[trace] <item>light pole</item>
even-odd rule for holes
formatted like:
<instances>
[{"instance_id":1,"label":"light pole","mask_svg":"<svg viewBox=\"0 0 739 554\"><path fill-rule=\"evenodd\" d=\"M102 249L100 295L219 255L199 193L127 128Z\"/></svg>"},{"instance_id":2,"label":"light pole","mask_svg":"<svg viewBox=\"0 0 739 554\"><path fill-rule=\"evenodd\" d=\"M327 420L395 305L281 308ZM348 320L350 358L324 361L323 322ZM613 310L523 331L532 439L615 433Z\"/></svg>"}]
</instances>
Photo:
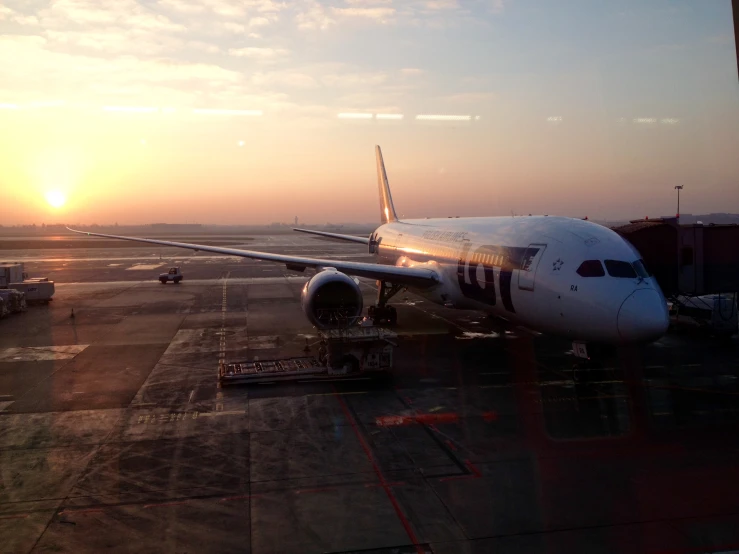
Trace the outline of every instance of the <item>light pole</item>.
<instances>
[{"instance_id":1,"label":"light pole","mask_svg":"<svg viewBox=\"0 0 739 554\"><path fill-rule=\"evenodd\" d=\"M683 185L679 185L674 187L677 191L677 210L676 217L678 220L680 216L679 199L680 195L680 191L683 189Z\"/></svg>"}]
</instances>

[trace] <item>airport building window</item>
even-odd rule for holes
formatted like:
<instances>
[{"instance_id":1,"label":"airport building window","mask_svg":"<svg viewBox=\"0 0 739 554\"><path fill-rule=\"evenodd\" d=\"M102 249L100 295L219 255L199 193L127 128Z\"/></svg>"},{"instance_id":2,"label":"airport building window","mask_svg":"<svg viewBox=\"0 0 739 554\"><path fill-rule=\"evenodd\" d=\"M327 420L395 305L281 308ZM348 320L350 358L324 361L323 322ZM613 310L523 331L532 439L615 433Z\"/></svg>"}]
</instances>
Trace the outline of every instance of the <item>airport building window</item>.
<instances>
[{"instance_id":1,"label":"airport building window","mask_svg":"<svg viewBox=\"0 0 739 554\"><path fill-rule=\"evenodd\" d=\"M582 263L577 270L578 274L583 277L601 277L605 275L605 272L601 263L599 260L587 260Z\"/></svg>"},{"instance_id":2,"label":"airport building window","mask_svg":"<svg viewBox=\"0 0 739 554\"><path fill-rule=\"evenodd\" d=\"M636 278L637 274L633 266L628 262L613 260L605 260L605 265L609 275L613 277L622 278Z\"/></svg>"}]
</instances>

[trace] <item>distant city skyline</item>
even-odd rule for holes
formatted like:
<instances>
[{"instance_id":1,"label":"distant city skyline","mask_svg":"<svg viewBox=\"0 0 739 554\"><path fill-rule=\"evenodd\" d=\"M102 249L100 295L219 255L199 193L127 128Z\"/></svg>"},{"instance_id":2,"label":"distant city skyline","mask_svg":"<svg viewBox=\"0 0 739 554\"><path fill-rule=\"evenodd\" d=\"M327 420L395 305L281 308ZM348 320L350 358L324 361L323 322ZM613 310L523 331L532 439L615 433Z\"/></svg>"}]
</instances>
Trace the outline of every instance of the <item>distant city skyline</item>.
<instances>
[{"instance_id":1,"label":"distant city skyline","mask_svg":"<svg viewBox=\"0 0 739 554\"><path fill-rule=\"evenodd\" d=\"M130 223L196 221L207 224L268 224L273 221L374 221L378 211L373 146L381 144L397 210L405 218L539 213L605 220L665 215L676 211L675 185L683 185L681 209L695 213L739 211L739 104L739 88L730 1L630 0L614 3L575 0L564 5L542 0L355 0L276 2L272 0L69 0L45 1L5 0L0 9L0 225L55 221Z\"/></svg>"}]
</instances>

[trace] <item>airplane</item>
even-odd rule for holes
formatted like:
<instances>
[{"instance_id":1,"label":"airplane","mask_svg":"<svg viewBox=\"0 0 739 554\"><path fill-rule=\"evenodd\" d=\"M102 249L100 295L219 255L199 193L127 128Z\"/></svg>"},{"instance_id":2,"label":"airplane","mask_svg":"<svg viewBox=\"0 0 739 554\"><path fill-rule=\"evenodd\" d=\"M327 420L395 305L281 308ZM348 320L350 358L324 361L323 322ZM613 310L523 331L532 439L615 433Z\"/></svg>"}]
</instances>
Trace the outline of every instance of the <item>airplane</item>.
<instances>
[{"instance_id":1,"label":"airplane","mask_svg":"<svg viewBox=\"0 0 739 554\"><path fill-rule=\"evenodd\" d=\"M76 233L283 263L289 270L302 271L309 267L317 271L302 289L301 305L309 321L320 330L347 326L362 318L363 300L357 276L376 280L378 285L377 303L368 309L368 318L393 325L397 322L396 309L387 302L404 288L433 302L452 308L483 311L496 317L537 332L566 337L586 353L586 344L612 345L654 342L667 331L669 320L667 303L660 287L633 246L614 231L590 221L557 216L471 217L400 220L396 215L380 146L375 146L381 225L368 237L295 228L296 231L362 244L377 258L377 264L296 256L143 238L112 235L67 229Z\"/></svg>"}]
</instances>

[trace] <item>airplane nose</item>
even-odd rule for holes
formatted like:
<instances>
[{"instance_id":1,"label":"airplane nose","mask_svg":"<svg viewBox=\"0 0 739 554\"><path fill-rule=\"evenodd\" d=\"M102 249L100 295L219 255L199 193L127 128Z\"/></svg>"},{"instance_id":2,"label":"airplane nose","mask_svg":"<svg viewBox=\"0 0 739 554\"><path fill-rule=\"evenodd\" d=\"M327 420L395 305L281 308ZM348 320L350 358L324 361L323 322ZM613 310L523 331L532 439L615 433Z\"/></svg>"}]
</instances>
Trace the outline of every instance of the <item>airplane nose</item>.
<instances>
[{"instance_id":1,"label":"airplane nose","mask_svg":"<svg viewBox=\"0 0 739 554\"><path fill-rule=\"evenodd\" d=\"M665 334L669 325L669 318L668 309L665 301L657 291L650 289L639 289L628 296L621 306L617 318L617 323L619 334L624 341L633 342L648 342L653 341Z\"/></svg>"}]
</instances>

